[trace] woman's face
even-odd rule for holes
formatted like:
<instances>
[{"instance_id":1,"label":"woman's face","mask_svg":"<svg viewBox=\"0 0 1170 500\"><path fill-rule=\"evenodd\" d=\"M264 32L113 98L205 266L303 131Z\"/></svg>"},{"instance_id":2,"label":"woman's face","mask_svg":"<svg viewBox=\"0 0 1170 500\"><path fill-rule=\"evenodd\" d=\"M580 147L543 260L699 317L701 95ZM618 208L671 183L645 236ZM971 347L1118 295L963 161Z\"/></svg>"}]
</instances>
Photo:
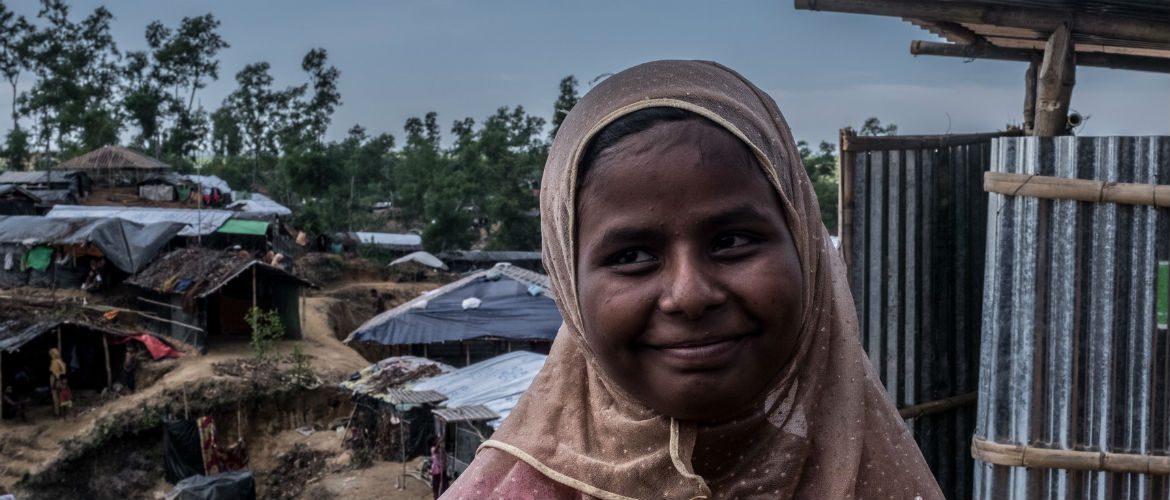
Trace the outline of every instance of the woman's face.
<instances>
[{"instance_id":1,"label":"woman's face","mask_svg":"<svg viewBox=\"0 0 1170 500\"><path fill-rule=\"evenodd\" d=\"M777 196L748 148L727 130L697 119L661 123L621 140L595 160L578 191L578 282L586 340L609 376L635 398L663 414L686 420L713 421L731 418L746 411L793 355L800 326L802 278L797 253Z\"/></svg>"}]
</instances>

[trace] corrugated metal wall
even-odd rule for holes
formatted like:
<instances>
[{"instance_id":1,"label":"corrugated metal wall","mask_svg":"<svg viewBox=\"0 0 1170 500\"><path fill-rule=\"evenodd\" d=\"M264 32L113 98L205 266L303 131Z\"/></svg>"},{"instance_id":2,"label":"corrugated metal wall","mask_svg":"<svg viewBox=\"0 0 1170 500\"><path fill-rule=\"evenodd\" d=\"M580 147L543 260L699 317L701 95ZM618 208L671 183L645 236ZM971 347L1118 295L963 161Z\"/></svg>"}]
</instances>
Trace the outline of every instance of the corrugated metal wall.
<instances>
[{"instance_id":1,"label":"corrugated metal wall","mask_svg":"<svg viewBox=\"0 0 1170 500\"><path fill-rule=\"evenodd\" d=\"M851 286L861 326L861 341L897 406L901 408L973 392L977 389L981 298L986 222L986 197L981 188L990 150L990 137L963 144L924 149L882 150L879 138L866 138L868 151L847 151L843 143L843 162L851 162L853 168L843 172L843 208L852 212L842 229ZM947 499L965 499L971 496L973 463L970 457L970 438L974 429L975 407L970 405L910 420L909 425Z\"/></svg>"},{"instance_id":2,"label":"corrugated metal wall","mask_svg":"<svg viewBox=\"0 0 1170 500\"><path fill-rule=\"evenodd\" d=\"M1170 455L1170 340L1165 326L1166 296L1158 293L1159 271L1170 258L1170 211L1152 207L1051 200L991 194L988 210L988 233L977 437L997 443L1086 451ZM1170 137L1050 138L997 138L992 145L992 171L1134 183L1170 184ZM1170 498L1168 478L1126 474L1004 467L978 462L975 471L975 497L981 499L1123 499Z\"/></svg>"}]
</instances>

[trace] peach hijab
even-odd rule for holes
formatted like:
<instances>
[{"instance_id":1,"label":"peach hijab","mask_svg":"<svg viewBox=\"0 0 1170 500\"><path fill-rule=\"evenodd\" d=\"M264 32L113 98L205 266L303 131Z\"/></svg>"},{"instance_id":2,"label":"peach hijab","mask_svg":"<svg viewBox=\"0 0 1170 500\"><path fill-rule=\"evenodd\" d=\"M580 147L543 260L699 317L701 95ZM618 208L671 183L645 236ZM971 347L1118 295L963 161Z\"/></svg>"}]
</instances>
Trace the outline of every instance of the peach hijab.
<instances>
[{"instance_id":1,"label":"peach hijab","mask_svg":"<svg viewBox=\"0 0 1170 500\"><path fill-rule=\"evenodd\" d=\"M638 65L608 78L584 96L562 124L545 167L541 197L543 256L564 321L546 365L499 431L483 444L467 475L464 491L532 497L532 491L511 491L506 484L486 485L485 471L500 471L502 461L526 464L562 490L607 500L658 499L772 498L933 500L943 498L918 448L886 394L859 343L856 315L841 263L820 220L818 203L789 129L774 100L737 73L716 63L699 61L659 61ZM663 106L681 108L704 116L742 139L758 157L765 177L779 193L803 269L802 314L797 353L758 402L757 412L736 420L714 424L679 421L657 413L628 396L602 372L584 338L576 284L575 202L578 163L591 138L609 123L635 110ZM695 473L695 465L709 473L702 478Z\"/></svg>"}]
</instances>

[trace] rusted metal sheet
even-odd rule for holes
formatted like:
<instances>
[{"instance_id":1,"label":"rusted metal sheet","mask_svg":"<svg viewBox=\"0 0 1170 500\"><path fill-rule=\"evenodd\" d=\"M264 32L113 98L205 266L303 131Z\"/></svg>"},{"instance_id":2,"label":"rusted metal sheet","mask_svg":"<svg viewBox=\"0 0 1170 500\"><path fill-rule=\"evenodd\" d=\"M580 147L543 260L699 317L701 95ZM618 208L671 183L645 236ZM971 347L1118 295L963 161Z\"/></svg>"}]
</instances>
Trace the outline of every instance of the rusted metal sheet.
<instances>
[{"instance_id":1,"label":"rusted metal sheet","mask_svg":"<svg viewBox=\"0 0 1170 500\"><path fill-rule=\"evenodd\" d=\"M932 140L919 140L913 144L949 144L944 147L906 150L881 148L883 138L866 138L865 143L850 139L854 147L843 158L852 162L841 175L850 179L851 193L843 193L843 210L851 211L851 223L843 224L842 242L849 264L848 275L859 319L862 343L896 406L903 408L971 393L977 389L979 340L980 294L983 286L982 255L985 239L986 196L982 191L982 176L988 162L991 135L980 134L963 141L947 141L944 135ZM909 420L908 424L948 499L970 498L973 464L968 448L974 428L974 405L967 405ZM887 138L892 147L909 144L900 138Z\"/></svg>"},{"instance_id":2,"label":"rusted metal sheet","mask_svg":"<svg viewBox=\"0 0 1170 500\"><path fill-rule=\"evenodd\" d=\"M1158 455L1170 455L1170 409L1167 398L1170 379L1170 343L1164 319L1167 313L1166 276L1170 254L1170 215L1165 208L1021 197L993 193L987 211L986 279L983 298L982 343L976 437L990 442L1047 449ZM1038 138L997 138L992 145L991 171L1142 184L1170 184L1170 137ZM1002 466L977 461L974 492L976 499L1125 499L1170 498L1170 483L1165 476Z\"/></svg>"}]
</instances>

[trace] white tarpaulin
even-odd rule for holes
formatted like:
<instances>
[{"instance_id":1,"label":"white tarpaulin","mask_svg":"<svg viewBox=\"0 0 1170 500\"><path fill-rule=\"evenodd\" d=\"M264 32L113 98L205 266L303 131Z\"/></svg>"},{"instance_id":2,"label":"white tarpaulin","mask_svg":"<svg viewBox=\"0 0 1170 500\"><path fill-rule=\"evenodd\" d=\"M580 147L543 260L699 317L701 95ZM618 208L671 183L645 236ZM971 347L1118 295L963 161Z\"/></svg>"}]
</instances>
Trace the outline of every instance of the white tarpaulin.
<instances>
[{"instance_id":1,"label":"white tarpaulin","mask_svg":"<svg viewBox=\"0 0 1170 500\"><path fill-rule=\"evenodd\" d=\"M500 415L501 419L492 421L487 424L496 429L512 410L545 363L548 356L525 351L517 351L489 359L448 373L423 380L410 386L409 389L417 391L434 390L448 397L445 406L451 408L474 405L483 405Z\"/></svg>"},{"instance_id":2,"label":"white tarpaulin","mask_svg":"<svg viewBox=\"0 0 1170 500\"><path fill-rule=\"evenodd\" d=\"M190 174L181 176L182 178L201 186L203 194L208 195L213 188L218 188L221 193L225 195L231 195L233 192L227 182L214 175L197 175Z\"/></svg>"},{"instance_id":3,"label":"white tarpaulin","mask_svg":"<svg viewBox=\"0 0 1170 500\"><path fill-rule=\"evenodd\" d=\"M145 225L161 222L177 222L186 224L185 228L179 232L179 236L192 236L212 234L233 216L233 212L210 209L199 210L195 209L177 209L134 207L55 205L45 216L51 218L117 218Z\"/></svg>"},{"instance_id":4,"label":"white tarpaulin","mask_svg":"<svg viewBox=\"0 0 1170 500\"><path fill-rule=\"evenodd\" d=\"M385 246L403 247L408 246L420 246L422 243L421 235L413 234L381 233L373 232L355 232L354 234L361 243L366 244Z\"/></svg>"},{"instance_id":5,"label":"white tarpaulin","mask_svg":"<svg viewBox=\"0 0 1170 500\"><path fill-rule=\"evenodd\" d=\"M397 266L409 263L416 263L428 267L436 269L446 270L449 268L439 258L425 251L417 251L409 254L393 261L388 265L393 266Z\"/></svg>"},{"instance_id":6,"label":"white tarpaulin","mask_svg":"<svg viewBox=\"0 0 1170 500\"><path fill-rule=\"evenodd\" d=\"M286 217L292 215L292 211L288 208L276 202L270 198L260 193L250 193L248 198L235 201L227 206L226 209L242 212L244 217L254 216L263 218L274 217Z\"/></svg>"}]
</instances>

